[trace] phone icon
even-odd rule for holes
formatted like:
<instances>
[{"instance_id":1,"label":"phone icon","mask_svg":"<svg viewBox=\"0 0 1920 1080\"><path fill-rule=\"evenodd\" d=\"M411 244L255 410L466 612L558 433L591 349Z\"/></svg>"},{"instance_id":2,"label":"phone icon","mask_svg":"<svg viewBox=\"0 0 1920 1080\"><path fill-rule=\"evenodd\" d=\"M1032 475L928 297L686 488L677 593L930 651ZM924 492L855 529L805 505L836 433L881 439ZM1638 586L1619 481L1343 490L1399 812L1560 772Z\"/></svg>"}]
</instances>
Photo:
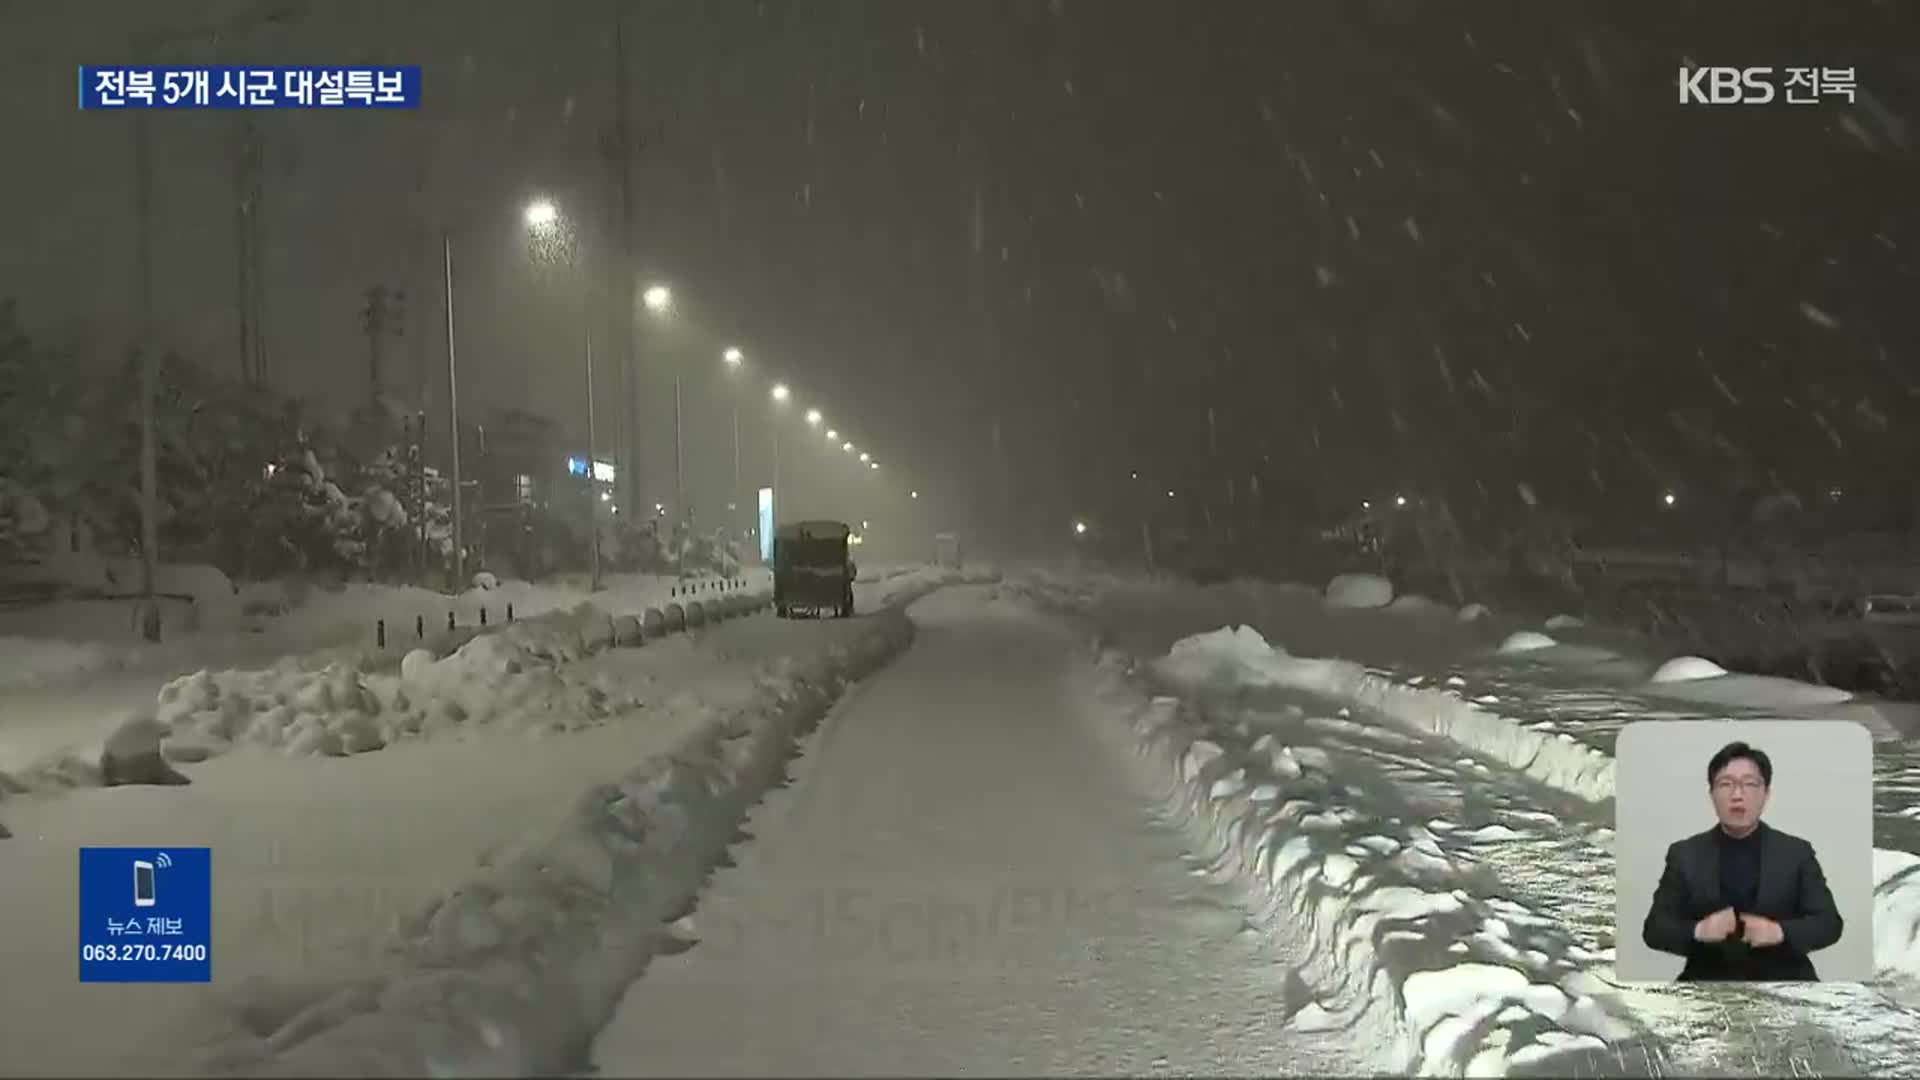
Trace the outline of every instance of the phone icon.
<instances>
[{"instance_id":1,"label":"phone icon","mask_svg":"<svg viewBox=\"0 0 1920 1080\"><path fill-rule=\"evenodd\" d=\"M155 864L149 861L137 860L133 862L134 872L134 906L139 907L151 907L157 904L156 891Z\"/></svg>"}]
</instances>

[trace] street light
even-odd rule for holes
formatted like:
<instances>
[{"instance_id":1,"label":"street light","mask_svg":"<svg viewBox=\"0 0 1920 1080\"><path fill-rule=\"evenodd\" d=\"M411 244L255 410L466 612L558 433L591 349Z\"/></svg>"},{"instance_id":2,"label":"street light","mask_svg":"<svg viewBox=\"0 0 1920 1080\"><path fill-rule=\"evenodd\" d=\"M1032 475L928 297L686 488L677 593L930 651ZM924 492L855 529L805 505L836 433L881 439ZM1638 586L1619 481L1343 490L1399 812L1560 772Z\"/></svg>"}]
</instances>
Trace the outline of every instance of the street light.
<instances>
[{"instance_id":1,"label":"street light","mask_svg":"<svg viewBox=\"0 0 1920 1080\"><path fill-rule=\"evenodd\" d=\"M869 462L870 469L874 470L878 470L880 468L880 464L877 462Z\"/></svg>"},{"instance_id":2,"label":"street light","mask_svg":"<svg viewBox=\"0 0 1920 1080\"><path fill-rule=\"evenodd\" d=\"M1074 523L1074 531L1076 535L1085 535L1088 530L1087 524L1083 521L1079 521Z\"/></svg>"},{"instance_id":3,"label":"street light","mask_svg":"<svg viewBox=\"0 0 1920 1080\"><path fill-rule=\"evenodd\" d=\"M780 459L779 436L780 426L777 416L770 425L770 433L772 456L773 487L776 509L782 495L780 481ZM790 396L790 388L784 383L776 383L769 393L776 406L786 403Z\"/></svg>"},{"instance_id":4,"label":"street light","mask_svg":"<svg viewBox=\"0 0 1920 1080\"><path fill-rule=\"evenodd\" d=\"M546 231L557 225L559 218L558 209L552 201L545 199L536 199L527 206L524 215L528 228L536 232Z\"/></svg>"},{"instance_id":5,"label":"street light","mask_svg":"<svg viewBox=\"0 0 1920 1080\"><path fill-rule=\"evenodd\" d=\"M871 455L866 452L861 452L859 455L859 460L863 463L868 463L871 459Z\"/></svg>"},{"instance_id":6,"label":"street light","mask_svg":"<svg viewBox=\"0 0 1920 1080\"><path fill-rule=\"evenodd\" d=\"M817 409L810 409L807 413L805 417L806 422L811 426L817 426L821 423L823 418L821 412Z\"/></svg>"},{"instance_id":7,"label":"street light","mask_svg":"<svg viewBox=\"0 0 1920 1080\"><path fill-rule=\"evenodd\" d=\"M737 394L732 395L731 406L733 433L733 484L729 500L729 510L736 506L743 491L741 484L741 453L739 408ZM745 359L743 351L736 347L727 347L722 354L722 360L730 371L737 371Z\"/></svg>"},{"instance_id":8,"label":"street light","mask_svg":"<svg viewBox=\"0 0 1920 1080\"><path fill-rule=\"evenodd\" d=\"M671 310L672 304L672 292L666 285L656 284L645 289L643 293L643 303L647 310L656 314L664 314Z\"/></svg>"},{"instance_id":9,"label":"street light","mask_svg":"<svg viewBox=\"0 0 1920 1080\"><path fill-rule=\"evenodd\" d=\"M910 498L917 500L919 496L918 490L914 490L910 492Z\"/></svg>"},{"instance_id":10,"label":"street light","mask_svg":"<svg viewBox=\"0 0 1920 1080\"><path fill-rule=\"evenodd\" d=\"M596 483L597 439L591 318L583 297L582 308L586 419L587 423L588 498L587 503L590 544L590 590L597 591L602 587L602 578L599 515L592 496ZM538 198L528 204L522 215L531 237L550 244L549 256L572 265L567 224L552 199ZM600 501L611 503L611 493L600 492Z\"/></svg>"},{"instance_id":11,"label":"street light","mask_svg":"<svg viewBox=\"0 0 1920 1080\"><path fill-rule=\"evenodd\" d=\"M830 442L834 442L839 441L839 435L837 431L830 428L826 433L825 437Z\"/></svg>"},{"instance_id":12,"label":"street light","mask_svg":"<svg viewBox=\"0 0 1920 1080\"><path fill-rule=\"evenodd\" d=\"M843 443L842 448L845 452L852 453L855 449L854 443L850 442Z\"/></svg>"}]
</instances>

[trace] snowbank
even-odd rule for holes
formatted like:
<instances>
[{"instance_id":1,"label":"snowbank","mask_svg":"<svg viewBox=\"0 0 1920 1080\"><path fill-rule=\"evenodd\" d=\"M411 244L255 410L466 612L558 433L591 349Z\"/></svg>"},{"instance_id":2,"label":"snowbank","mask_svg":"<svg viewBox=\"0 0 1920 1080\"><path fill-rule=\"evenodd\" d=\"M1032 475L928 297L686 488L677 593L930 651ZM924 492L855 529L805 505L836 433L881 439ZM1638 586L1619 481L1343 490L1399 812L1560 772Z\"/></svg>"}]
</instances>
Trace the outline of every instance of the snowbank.
<instances>
[{"instance_id":1,"label":"snowbank","mask_svg":"<svg viewBox=\"0 0 1920 1080\"><path fill-rule=\"evenodd\" d=\"M1671 659L1662 664L1650 677L1649 682L1657 684L1690 681L1720 677L1729 674L1726 670L1710 660L1694 656L1683 656Z\"/></svg>"},{"instance_id":2,"label":"snowbank","mask_svg":"<svg viewBox=\"0 0 1920 1080\"><path fill-rule=\"evenodd\" d=\"M475 578L492 584L452 596L419 587L352 583L327 589L273 584L243 586L236 594L223 575L215 582L197 580L188 568L180 568L184 584L195 584L194 602L162 598L165 640L157 646L140 640L130 599L67 601L0 614L0 690L39 686L103 672L144 671L173 675L216 663L262 663L275 656L338 648L342 661L355 662L360 656L402 653L452 624L466 628L506 621L510 607L516 618L527 618L588 603L623 614L665 605L678 594L701 596L764 590L770 586L765 572L753 571L735 579L679 579L650 575L614 575L598 593L581 586ZM384 623L386 643L378 641Z\"/></svg>"},{"instance_id":3,"label":"snowbank","mask_svg":"<svg viewBox=\"0 0 1920 1080\"><path fill-rule=\"evenodd\" d=\"M1329 606L1340 608L1382 608L1393 601L1393 587L1386 578L1371 574L1342 574L1332 579L1326 587L1325 600Z\"/></svg>"},{"instance_id":4,"label":"snowbank","mask_svg":"<svg viewBox=\"0 0 1920 1080\"><path fill-rule=\"evenodd\" d=\"M649 639L644 629L622 641L617 619L590 603L573 609L515 622L470 639L442 659L427 649L416 649L402 658L398 675L367 672L339 662L314 671L287 664L263 671L200 672L174 680L161 690L155 710L129 718L123 728L141 728L157 723L165 758L187 763L223 753L239 742L275 747L291 754L342 756L381 749L397 741L470 724L505 723L533 735L598 725L611 713L638 703L609 700L600 688L568 680L561 667L619 644L638 645ZM761 610L767 602L763 593L729 614ZM639 624L672 627L665 615ZM701 602L690 600L682 611L690 610L702 611ZM714 618L724 617L721 606L714 604Z\"/></svg>"},{"instance_id":5,"label":"snowbank","mask_svg":"<svg viewBox=\"0 0 1920 1080\"><path fill-rule=\"evenodd\" d=\"M1614 797L1614 757L1561 731L1543 729L1494 713L1448 689L1404 684L1348 661L1299 659L1268 647L1257 631L1240 626L1184 639L1151 668L1167 685L1194 691L1235 691L1243 688L1282 687L1350 703L1407 729L1444 735L1469 751L1498 762L1561 791L1599 804ZM1920 981L1920 857L1904 852L1876 848L1875 964L1880 976ZM1800 688L1801 704L1827 702L1828 688L1756 676L1733 675L1658 685L1662 695L1675 696L1695 687L1701 701L1723 702L1729 697L1778 702L1778 694Z\"/></svg>"},{"instance_id":6,"label":"snowbank","mask_svg":"<svg viewBox=\"0 0 1920 1080\"><path fill-rule=\"evenodd\" d=\"M1264 903L1262 918L1291 928L1307 945L1305 983L1328 991L1293 1017L1302 1031L1370 1024L1397 1040L1404 1069L1418 1075L1492 1075L1563 1053L1600 1049L1638 1033L1603 984L1581 969L1592 958L1569 937L1556 914L1473 894L1475 867L1443 850L1431 829L1403 819L1378 786L1364 787L1321 747L1290 745L1270 732L1256 737L1243 723L1211 720L1205 711L1163 696L1148 701L1125 686L1127 662L1111 651L1102 658L1116 697L1130 695L1134 751L1213 871L1236 878ZM1181 654L1190 663L1203 650L1231 664L1254 660L1259 636L1243 627Z\"/></svg>"},{"instance_id":7,"label":"snowbank","mask_svg":"<svg viewBox=\"0 0 1920 1080\"><path fill-rule=\"evenodd\" d=\"M783 776L784 761L847 684L877 668L911 641L912 623L894 606L875 616L856 644L762 682L749 706L710 726L690 746L639 765L624 781L587 791L562 827L497 854L471 883L408 920L396 931L391 970L294 999L258 987L250 1014L235 1021L251 1033L219 1048L200 1064L206 1074L276 1076L570 1075L586 1065L593 1036L610 1017L626 987L672 939L671 923L687 909L712 866L740 836L739 825L750 805Z\"/></svg>"},{"instance_id":8,"label":"snowbank","mask_svg":"<svg viewBox=\"0 0 1920 1080\"><path fill-rule=\"evenodd\" d=\"M1269 645L1257 631L1244 626L1189 637L1176 643L1167 656L1153 665L1154 674L1170 685L1196 691L1272 687L1325 696L1378 712L1412 729L1447 736L1513 768L1597 803L1613 796L1613 763L1610 757L1565 737L1531 730L1447 693L1401 684L1349 660L1297 658Z\"/></svg>"},{"instance_id":9,"label":"snowbank","mask_svg":"<svg viewBox=\"0 0 1920 1080\"><path fill-rule=\"evenodd\" d=\"M1504 654L1531 652L1556 647L1559 643L1548 635L1534 631L1518 631L1511 634L1501 642L1497 651Z\"/></svg>"}]
</instances>

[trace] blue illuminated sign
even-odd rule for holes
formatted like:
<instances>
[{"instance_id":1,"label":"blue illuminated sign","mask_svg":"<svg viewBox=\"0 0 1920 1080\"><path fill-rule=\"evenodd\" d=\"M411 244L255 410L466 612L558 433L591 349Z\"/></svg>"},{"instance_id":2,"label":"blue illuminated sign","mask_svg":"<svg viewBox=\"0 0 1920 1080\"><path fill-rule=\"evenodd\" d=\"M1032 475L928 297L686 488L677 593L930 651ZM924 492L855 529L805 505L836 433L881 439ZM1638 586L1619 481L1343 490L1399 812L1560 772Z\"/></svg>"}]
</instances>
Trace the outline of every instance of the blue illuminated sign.
<instances>
[{"instance_id":1,"label":"blue illuminated sign","mask_svg":"<svg viewBox=\"0 0 1920 1080\"><path fill-rule=\"evenodd\" d=\"M775 529L774 504L774 490L769 487L762 487L758 493L758 534L761 558L763 563L771 564L773 558L773 542Z\"/></svg>"},{"instance_id":2,"label":"blue illuminated sign","mask_svg":"<svg viewBox=\"0 0 1920 1080\"><path fill-rule=\"evenodd\" d=\"M209 848L135 848L89 847L79 849L78 929L80 982L211 982L211 857Z\"/></svg>"},{"instance_id":3,"label":"blue illuminated sign","mask_svg":"<svg viewBox=\"0 0 1920 1080\"><path fill-rule=\"evenodd\" d=\"M589 471L589 464L586 459L578 457L568 457L567 462L567 469L570 474L576 476L587 476Z\"/></svg>"}]
</instances>

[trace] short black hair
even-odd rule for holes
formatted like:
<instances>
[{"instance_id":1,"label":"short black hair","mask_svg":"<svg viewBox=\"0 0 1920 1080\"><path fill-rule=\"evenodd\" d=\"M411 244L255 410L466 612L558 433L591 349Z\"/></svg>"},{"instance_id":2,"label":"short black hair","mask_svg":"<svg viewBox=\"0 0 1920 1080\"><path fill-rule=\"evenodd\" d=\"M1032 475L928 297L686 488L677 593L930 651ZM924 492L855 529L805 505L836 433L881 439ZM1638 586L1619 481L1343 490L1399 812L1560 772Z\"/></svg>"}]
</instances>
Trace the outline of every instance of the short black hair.
<instances>
[{"instance_id":1,"label":"short black hair","mask_svg":"<svg viewBox=\"0 0 1920 1080\"><path fill-rule=\"evenodd\" d=\"M1743 741L1734 741L1724 746L1709 760L1707 776L1710 786L1720 773L1735 760L1744 759L1752 761L1760 773L1765 786L1770 787L1773 774L1773 768L1770 757L1763 751Z\"/></svg>"}]
</instances>

